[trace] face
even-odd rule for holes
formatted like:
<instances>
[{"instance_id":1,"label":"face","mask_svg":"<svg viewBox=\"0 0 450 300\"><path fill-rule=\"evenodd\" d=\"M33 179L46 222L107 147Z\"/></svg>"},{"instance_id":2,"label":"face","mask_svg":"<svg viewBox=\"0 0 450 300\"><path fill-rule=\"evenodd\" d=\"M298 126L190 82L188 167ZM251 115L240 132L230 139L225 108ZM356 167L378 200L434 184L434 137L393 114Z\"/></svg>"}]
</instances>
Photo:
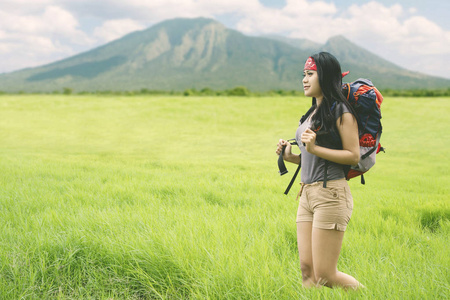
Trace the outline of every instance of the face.
<instances>
[{"instance_id":1,"label":"face","mask_svg":"<svg viewBox=\"0 0 450 300\"><path fill-rule=\"evenodd\" d=\"M321 88L319 83L319 79L317 71L311 70L304 70L304 77L302 83L303 81L304 92L305 96L310 97L321 98L323 97Z\"/></svg>"}]
</instances>

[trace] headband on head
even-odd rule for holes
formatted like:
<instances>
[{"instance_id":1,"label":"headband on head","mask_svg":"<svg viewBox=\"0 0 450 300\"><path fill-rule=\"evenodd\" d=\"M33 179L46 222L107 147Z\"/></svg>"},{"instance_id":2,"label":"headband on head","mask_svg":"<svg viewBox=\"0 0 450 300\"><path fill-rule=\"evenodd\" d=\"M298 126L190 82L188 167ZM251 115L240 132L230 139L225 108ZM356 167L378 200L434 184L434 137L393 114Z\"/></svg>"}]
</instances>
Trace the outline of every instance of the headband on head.
<instances>
[{"instance_id":1,"label":"headband on head","mask_svg":"<svg viewBox=\"0 0 450 300\"><path fill-rule=\"evenodd\" d=\"M306 62L304 68L304 70L312 70L317 71L317 67L313 58L311 57L309 57Z\"/></svg>"},{"instance_id":2,"label":"headband on head","mask_svg":"<svg viewBox=\"0 0 450 300\"><path fill-rule=\"evenodd\" d=\"M311 57L309 57L306 62L304 68L304 70L310 70L317 71L317 66L313 58ZM342 77L344 77L350 73L350 71L346 71L346 72L341 73Z\"/></svg>"}]
</instances>

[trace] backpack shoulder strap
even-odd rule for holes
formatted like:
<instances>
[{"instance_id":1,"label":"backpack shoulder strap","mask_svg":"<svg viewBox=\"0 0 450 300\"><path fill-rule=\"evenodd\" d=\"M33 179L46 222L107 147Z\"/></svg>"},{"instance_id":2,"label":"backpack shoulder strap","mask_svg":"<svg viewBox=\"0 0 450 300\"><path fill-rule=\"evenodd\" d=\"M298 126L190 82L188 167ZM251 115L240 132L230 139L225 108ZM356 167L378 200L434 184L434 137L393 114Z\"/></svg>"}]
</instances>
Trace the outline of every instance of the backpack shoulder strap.
<instances>
[{"instance_id":1,"label":"backpack shoulder strap","mask_svg":"<svg viewBox=\"0 0 450 300\"><path fill-rule=\"evenodd\" d=\"M306 113L306 114L301 117L300 122L301 123L303 123L309 116L314 110L314 106L311 106L307 112Z\"/></svg>"},{"instance_id":2,"label":"backpack shoulder strap","mask_svg":"<svg viewBox=\"0 0 450 300\"><path fill-rule=\"evenodd\" d=\"M345 84L347 92L346 99L349 100L350 92L350 88L351 90L350 85L351 84L347 83Z\"/></svg>"},{"instance_id":3,"label":"backpack shoulder strap","mask_svg":"<svg viewBox=\"0 0 450 300\"><path fill-rule=\"evenodd\" d=\"M286 195L288 194L293 184L294 183L297 176L301 168L301 163L300 163L297 168L289 184L284 193Z\"/></svg>"}]
</instances>

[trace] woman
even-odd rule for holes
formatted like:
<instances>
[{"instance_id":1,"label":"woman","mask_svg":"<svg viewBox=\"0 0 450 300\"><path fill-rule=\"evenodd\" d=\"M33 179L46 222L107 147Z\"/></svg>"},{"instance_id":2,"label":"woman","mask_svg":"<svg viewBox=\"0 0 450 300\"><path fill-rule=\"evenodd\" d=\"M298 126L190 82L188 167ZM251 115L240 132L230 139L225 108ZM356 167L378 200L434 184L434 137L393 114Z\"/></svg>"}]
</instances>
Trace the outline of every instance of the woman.
<instances>
[{"instance_id":1,"label":"woman","mask_svg":"<svg viewBox=\"0 0 450 300\"><path fill-rule=\"evenodd\" d=\"M343 165L356 165L359 160L358 126L353 110L346 100L341 91L342 85L342 77L340 65L334 56L326 52L321 52L310 57L305 63L303 83L305 96L312 97L313 103L307 117L302 119L296 133L296 140L301 152L300 156L291 153L291 144L280 138L276 152L278 156L285 146L283 157L285 161L301 165L301 185L299 206L297 214L297 237L303 283L304 287L321 286L334 287L336 286L355 289L362 286L356 279L349 275L338 271L337 266L345 230L352 213L353 201L343 170Z\"/></svg>"}]
</instances>

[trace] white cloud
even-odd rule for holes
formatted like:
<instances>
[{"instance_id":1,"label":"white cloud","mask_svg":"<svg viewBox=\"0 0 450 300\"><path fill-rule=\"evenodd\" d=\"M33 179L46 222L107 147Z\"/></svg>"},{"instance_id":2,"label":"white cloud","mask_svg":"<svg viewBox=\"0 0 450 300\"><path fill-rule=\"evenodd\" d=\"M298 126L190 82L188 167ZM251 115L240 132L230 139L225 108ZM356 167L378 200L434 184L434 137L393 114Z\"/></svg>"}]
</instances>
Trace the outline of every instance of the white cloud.
<instances>
[{"instance_id":1,"label":"white cloud","mask_svg":"<svg viewBox=\"0 0 450 300\"><path fill-rule=\"evenodd\" d=\"M97 1L87 0L80 0L76 1L66 0L61 1L72 10L79 12L80 15L88 16L97 18L103 21L117 19L130 19L149 25L157 23L163 20L181 17L191 18L198 17L213 17L225 14L231 14L241 16L249 14L253 11L257 11L261 5L258 0L213 0L154 0L150 1L146 0L130 0L126 1L112 0Z\"/></svg>"},{"instance_id":2,"label":"white cloud","mask_svg":"<svg viewBox=\"0 0 450 300\"><path fill-rule=\"evenodd\" d=\"M2 62L2 68L0 72L13 70L43 64L75 54L74 47L78 45L91 46L95 41L79 28L80 24L73 14L61 7L50 5L35 10L28 8L22 13L17 9L17 5L27 5L27 1L22 0L16 3L16 7L8 11L3 10L4 6L13 6L10 1L2 4L2 8L0 12L0 51ZM50 1L39 1L42 3L50 3Z\"/></svg>"},{"instance_id":3,"label":"white cloud","mask_svg":"<svg viewBox=\"0 0 450 300\"><path fill-rule=\"evenodd\" d=\"M26 35L27 34L16 34L14 35L0 35L0 56L2 60L2 68L7 71L11 71L24 68L37 66L57 60L75 54L75 53L71 47L62 44L47 37Z\"/></svg>"},{"instance_id":4,"label":"white cloud","mask_svg":"<svg viewBox=\"0 0 450 300\"><path fill-rule=\"evenodd\" d=\"M417 8L413 7L410 7L412 8L408 8L410 9L408 10L410 14L414 14L418 12Z\"/></svg>"},{"instance_id":5,"label":"white cloud","mask_svg":"<svg viewBox=\"0 0 450 300\"><path fill-rule=\"evenodd\" d=\"M42 10L42 6L43 7L54 4L58 0L2 0L0 4L1 11L7 12L13 14L21 14L36 13Z\"/></svg>"},{"instance_id":6,"label":"white cloud","mask_svg":"<svg viewBox=\"0 0 450 300\"><path fill-rule=\"evenodd\" d=\"M57 6L47 6L39 15L21 14L16 14L5 12L0 12L0 26L4 31L12 33L17 33L35 35L48 35L59 36L72 39L73 41L86 42L90 40L85 33L78 29L79 24L76 18L69 12Z\"/></svg>"},{"instance_id":7,"label":"white cloud","mask_svg":"<svg viewBox=\"0 0 450 300\"><path fill-rule=\"evenodd\" d=\"M376 2L372 2L362 5L354 5L349 9L348 13L333 19L334 34L345 34L349 39L363 47L405 68L430 74L450 78L450 66L441 62L450 60L450 31L446 31L430 20L405 10L399 4L388 7ZM430 64L430 61L439 61L441 64ZM324 27L323 32L327 31Z\"/></svg>"},{"instance_id":8,"label":"white cloud","mask_svg":"<svg viewBox=\"0 0 450 300\"><path fill-rule=\"evenodd\" d=\"M312 17L319 16L319 17L336 13L337 9L335 5L321 1L315 1L315 2L303 0L287 0L286 5L281 11L284 15L296 18L299 17Z\"/></svg>"},{"instance_id":9,"label":"white cloud","mask_svg":"<svg viewBox=\"0 0 450 300\"><path fill-rule=\"evenodd\" d=\"M258 10L246 15L237 23L236 28L241 31L248 34L267 33L278 33L307 38L317 41L324 41L329 37L328 33L324 38L318 32L322 22L328 22L333 14L337 12L335 5L320 1L310 2L303 0L288 0L285 7L281 9L277 9L260 6Z\"/></svg>"},{"instance_id":10,"label":"white cloud","mask_svg":"<svg viewBox=\"0 0 450 300\"><path fill-rule=\"evenodd\" d=\"M349 10L350 15L347 18L347 23L345 27L339 28L338 24L335 24L343 34L347 28L351 30L349 31L355 40L363 40L370 44L389 48L391 50L405 55L412 54L435 54L450 53L450 32L447 32L431 21L421 16L407 15L399 4L391 7L386 7L381 4L374 2L367 3L369 4L359 6L353 5ZM335 18L336 22L342 18Z\"/></svg>"}]
</instances>

